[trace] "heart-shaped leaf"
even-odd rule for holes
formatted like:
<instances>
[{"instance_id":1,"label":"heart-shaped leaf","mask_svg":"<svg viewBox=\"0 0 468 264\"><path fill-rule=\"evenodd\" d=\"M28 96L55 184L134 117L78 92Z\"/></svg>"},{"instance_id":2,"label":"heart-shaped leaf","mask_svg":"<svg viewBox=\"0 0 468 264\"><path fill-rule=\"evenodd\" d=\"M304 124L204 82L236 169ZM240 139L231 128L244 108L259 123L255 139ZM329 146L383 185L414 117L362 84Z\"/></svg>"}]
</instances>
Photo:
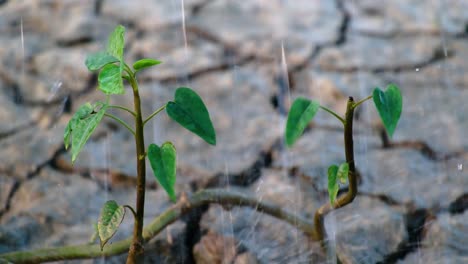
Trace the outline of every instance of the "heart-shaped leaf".
<instances>
[{"instance_id":1,"label":"heart-shaped leaf","mask_svg":"<svg viewBox=\"0 0 468 264\"><path fill-rule=\"evenodd\" d=\"M292 105L288 115L286 126L286 143L290 148L302 134L307 125L313 118L319 109L320 105L317 101L312 101L305 98L300 97L295 100Z\"/></svg>"},{"instance_id":2,"label":"heart-shaped leaf","mask_svg":"<svg viewBox=\"0 0 468 264\"><path fill-rule=\"evenodd\" d=\"M143 59L139 60L133 64L133 67L135 71L138 71L152 66L157 65L161 63L162 62L157 60L151 59Z\"/></svg>"},{"instance_id":3,"label":"heart-shaped leaf","mask_svg":"<svg viewBox=\"0 0 468 264\"><path fill-rule=\"evenodd\" d=\"M175 189L176 175L176 151L172 143L166 142L160 147L155 144L150 144L148 148L148 158L154 174L159 184L166 190L172 202L176 201Z\"/></svg>"},{"instance_id":4,"label":"heart-shaped leaf","mask_svg":"<svg viewBox=\"0 0 468 264\"><path fill-rule=\"evenodd\" d=\"M99 53L92 54L87 57L85 61L85 64L90 71L95 71L100 69L108 64L112 63L119 62L119 59L105 52L97 52Z\"/></svg>"},{"instance_id":5,"label":"heart-shaped leaf","mask_svg":"<svg viewBox=\"0 0 468 264\"><path fill-rule=\"evenodd\" d=\"M107 64L101 71L98 76L99 89L106 94L124 94L125 92L122 79L120 67L114 64Z\"/></svg>"},{"instance_id":6,"label":"heart-shaped leaf","mask_svg":"<svg viewBox=\"0 0 468 264\"><path fill-rule=\"evenodd\" d=\"M89 102L81 106L70 120L65 129L64 135L64 139L65 147L68 148L71 136L72 160L72 164L73 164L81 150L95 129L102 119L107 109L107 105L101 102L97 102L93 107ZM93 110L99 106L101 105L100 111L96 112Z\"/></svg>"},{"instance_id":7,"label":"heart-shaped leaf","mask_svg":"<svg viewBox=\"0 0 468 264\"><path fill-rule=\"evenodd\" d=\"M389 136L392 137L402 112L402 96L399 88L393 84L389 84L385 92L381 91L379 88L375 88L373 92L373 100L383 123Z\"/></svg>"},{"instance_id":8,"label":"heart-shaped leaf","mask_svg":"<svg viewBox=\"0 0 468 264\"><path fill-rule=\"evenodd\" d=\"M189 88L181 87L175 91L175 100L167 103L166 110L167 114L175 121L190 131L201 137L203 139L208 143L212 145L216 145L216 134L206 107L199 95Z\"/></svg>"},{"instance_id":9,"label":"heart-shaped leaf","mask_svg":"<svg viewBox=\"0 0 468 264\"><path fill-rule=\"evenodd\" d=\"M115 234L124 218L125 214L125 209L123 206L119 206L115 200L111 200L106 202L101 210L98 222L98 232L100 240L101 252L105 245L112 237Z\"/></svg>"},{"instance_id":10,"label":"heart-shaped leaf","mask_svg":"<svg viewBox=\"0 0 468 264\"><path fill-rule=\"evenodd\" d=\"M328 168L328 191L330 203L333 206L337 196L339 190L339 186L337 180L337 175L338 169L339 169L337 165L333 165Z\"/></svg>"}]
</instances>

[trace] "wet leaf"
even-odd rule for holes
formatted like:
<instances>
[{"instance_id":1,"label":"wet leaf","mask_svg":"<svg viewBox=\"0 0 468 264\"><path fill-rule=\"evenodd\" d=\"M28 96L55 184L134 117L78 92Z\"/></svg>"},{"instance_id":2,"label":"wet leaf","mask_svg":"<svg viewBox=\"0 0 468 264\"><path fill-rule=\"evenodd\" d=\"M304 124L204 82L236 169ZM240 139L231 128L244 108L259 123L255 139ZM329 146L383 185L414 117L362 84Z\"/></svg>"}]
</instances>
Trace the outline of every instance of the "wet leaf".
<instances>
[{"instance_id":1,"label":"wet leaf","mask_svg":"<svg viewBox=\"0 0 468 264\"><path fill-rule=\"evenodd\" d=\"M100 69L108 64L112 63L119 62L119 59L105 52L97 52L99 53L95 53L88 56L87 57L85 61L85 64L90 71L95 71Z\"/></svg>"},{"instance_id":2,"label":"wet leaf","mask_svg":"<svg viewBox=\"0 0 468 264\"><path fill-rule=\"evenodd\" d=\"M107 105L101 102L97 102L93 107L89 102L81 106L70 120L65 130L64 135L64 141L66 149L68 149L71 140L72 161L72 165L73 164L81 150L99 123L102 119L107 109ZM101 106L100 110L97 113L93 110L99 106Z\"/></svg>"},{"instance_id":3,"label":"wet leaf","mask_svg":"<svg viewBox=\"0 0 468 264\"><path fill-rule=\"evenodd\" d=\"M199 136L211 145L216 145L216 134L206 107L199 95L189 88L181 87L176 90L175 95L175 100L167 103L166 110L167 114L175 121L190 131Z\"/></svg>"},{"instance_id":4,"label":"wet leaf","mask_svg":"<svg viewBox=\"0 0 468 264\"><path fill-rule=\"evenodd\" d=\"M120 67L114 64L108 64L100 72L98 77L99 89L106 94L124 94L125 92L122 79Z\"/></svg>"},{"instance_id":5,"label":"wet leaf","mask_svg":"<svg viewBox=\"0 0 468 264\"><path fill-rule=\"evenodd\" d=\"M337 174L339 169L337 165L333 165L328 168L328 191L330 203L333 206L335 202L339 190L339 186L337 180Z\"/></svg>"},{"instance_id":6,"label":"wet leaf","mask_svg":"<svg viewBox=\"0 0 468 264\"><path fill-rule=\"evenodd\" d=\"M143 59L139 60L133 64L133 67L135 71L138 71L152 66L157 65L161 63L162 62L157 60L151 59Z\"/></svg>"},{"instance_id":7,"label":"wet leaf","mask_svg":"<svg viewBox=\"0 0 468 264\"><path fill-rule=\"evenodd\" d=\"M286 143L290 148L302 134L307 125L313 118L317 112L319 108L320 104L316 101L312 101L305 98L300 97L294 101L288 114L287 122L286 127Z\"/></svg>"},{"instance_id":8,"label":"wet leaf","mask_svg":"<svg viewBox=\"0 0 468 264\"><path fill-rule=\"evenodd\" d=\"M148 158L154 174L159 184L166 190L172 202L176 201L175 189L176 175L176 151L174 146L170 142L166 142L160 147L155 144L150 144L148 148Z\"/></svg>"},{"instance_id":9,"label":"wet leaf","mask_svg":"<svg viewBox=\"0 0 468 264\"><path fill-rule=\"evenodd\" d=\"M124 39L125 32L125 28L121 25L118 25L110 35L109 38L107 48L107 52L111 55L115 57L120 61L122 62L123 60L123 54L125 42Z\"/></svg>"},{"instance_id":10,"label":"wet leaf","mask_svg":"<svg viewBox=\"0 0 468 264\"><path fill-rule=\"evenodd\" d=\"M337 172L337 177L340 181L343 184L347 182L349 170L349 164L345 162L340 165Z\"/></svg>"},{"instance_id":11,"label":"wet leaf","mask_svg":"<svg viewBox=\"0 0 468 264\"><path fill-rule=\"evenodd\" d=\"M116 201L110 200L105 203L101 211L98 222L98 232L100 240L101 252L107 242L111 239L118 229L125 216L125 209L123 206L119 206Z\"/></svg>"},{"instance_id":12,"label":"wet leaf","mask_svg":"<svg viewBox=\"0 0 468 264\"><path fill-rule=\"evenodd\" d=\"M393 84L389 84L385 92L381 91L379 88L375 88L373 92L373 100L383 123L389 136L392 137L402 112L402 96L399 88Z\"/></svg>"}]
</instances>

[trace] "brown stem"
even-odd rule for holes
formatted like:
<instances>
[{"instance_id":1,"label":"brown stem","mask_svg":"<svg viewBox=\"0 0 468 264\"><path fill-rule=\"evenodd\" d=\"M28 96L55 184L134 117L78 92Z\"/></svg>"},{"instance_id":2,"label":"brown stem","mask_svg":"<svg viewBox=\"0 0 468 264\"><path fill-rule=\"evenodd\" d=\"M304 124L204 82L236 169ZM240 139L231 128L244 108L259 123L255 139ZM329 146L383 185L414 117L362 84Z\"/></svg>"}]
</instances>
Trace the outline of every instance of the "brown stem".
<instances>
[{"instance_id":1,"label":"brown stem","mask_svg":"<svg viewBox=\"0 0 468 264\"><path fill-rule=\"evenodd\" d=\"M346 162L349 164L349 172L348 177L349 185L348 192L338 198L332 206L328 202L320 207L316 212L314 216L314 220L315 234L322 243L322 247L326 248L326 232L324 224L324 218L327 214L333 210L343 207L352 202L356 196L357 192L357 185L356 172L354 160L353 135L352 136L353 124L353 119L355 104L353 98L349 96L345 118L344 131L344 138Z\"/></svg>"},{"instance_id":2,"label":"brown stem","mask_svg":"<svg viewBox=\"0 0 468 264\"><path fill-rule=\"evenodd\" d=\"M146 171L145 164L145 152L144 133L140 97L137 83L134 74L129 79L133 90L134 100L135 124L135 139L137 163L137 182L136 190L137 194L136 201L136 214L133 235L132 243L129 250L129 253L126 264L143 263L144 259L143 235L142 234L143 229L145 190Z\"/></svg>"}]
</instances>

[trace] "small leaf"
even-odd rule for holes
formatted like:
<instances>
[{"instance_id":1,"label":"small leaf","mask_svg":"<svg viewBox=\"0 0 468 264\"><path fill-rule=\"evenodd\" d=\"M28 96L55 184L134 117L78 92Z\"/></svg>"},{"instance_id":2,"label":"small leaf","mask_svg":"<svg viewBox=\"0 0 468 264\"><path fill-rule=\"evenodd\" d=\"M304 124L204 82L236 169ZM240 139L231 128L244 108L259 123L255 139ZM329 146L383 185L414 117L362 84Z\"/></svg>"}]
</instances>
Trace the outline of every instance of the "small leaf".
<instances>
[{"instance_id":1,"label":"small leaf","mask_svg":"<svg viewBox=\"0 0 468 264\"><path fill-rule=\"evenodd\" d=\"M320 104L316 101L312 101L301 97L296 99L293 103L288 115L286 127L286 143L290 148L302 134L307 125L312 119L318 111Z\"/></svg>"},{"instance_id":2,"label":"small leaf","mask_svg":"<svg viewBox=\"0 0 468 264\"><path fill-rule=\"evenodd\" d=\"M73 164L81 150L103 117L107 109L107 105L103 103L99 102L93 107L89 102L81 106L70 120L65 130L64 135L64 142L66 149L68 149L71 136L72 158L72 164ZM96 108L100 103L101 107L98 112L94 112L94 108Z\"/></svg>"},{"instance_id":3,"label":"small leaf","mask_svg":"<svg viewBox=\"0 0 468 264\"><path fill-rule=\"evenodd\" d=\"M103 68L99 74L98 78L99 88L102 91L106 94L124 94L125 92L122 79L120 67L114 64L108 64Z\"/></svg>"},{"instance_id":4,"label":"small leaf","mask_svg":"<svg viewBox=\"0 0 468 264\"><path fill-rule=\"evenodd\" d=\"M90 71L95 71L100 69L108 64L112 63L119 62L119 59L105 52L100 52L89 55L86 59L85 63L87 67Z\"/></svg>"},{"instance_id":5,"label":"small leaf","mask_svg":"<svg viewBox=\"0 0 468 264\"><path fill-rule=\"evenodd\" d=\"M160 147L155 144L150 144L148 148L148 158L154 174L159 184L166 190L172 202L176 201L175 189L176 173L176 151L174 147L171 142L166 142Z\"/></svg>"},{"instance_id":6,"label":"small leaf","mask_svg":"<svg viewBox=\"0 0 468 264\"><path fill-rule=\"evenodd\" d=\"M337 174L339 169L337 165L333 165L328 168L328 191L330 203L333 206L337 196L339 190L339 186L337 182Z\"/></svg>"},{"instance_id":7,"label":"small leaf","mask_svg":"<svg viewBox=\"0 0 468 264\"><path fill-rule=\"evenodd\" d=\"M201 137L203 139L208 143L212 145L216 145L216 134L206 107L199 95L189 88L181 87L176 90L175 95L175 100L167 103L166 110L167 114L175 121L190 131Z\"/></svg>"},{"instance_id":8,"label":"small leaf","mask_svg":"<svg viewBox=\"0 0 468 264\"><path fill-rule=\"evenodd\" d=\"M125 209L123 206L119 206L115 200L111 200L106 202L101 210L98 222L98 232L100 240L101 252L105 245L112 237L115 234L124 218L125 214Z\"/></svg>"},{"instance_id":9,"label":"small leaf","mask_svg":"<svg viewBox=\"0 0 468 264\"><path fill-rule=\"evenodd\" d=\"M349 168L349 164L345 162L346 163L343 163L339 166L337 174L337 178L339 179L342 184L346 183L346 182L348 178Z\"/></svg>"},{"instance_id":10,"label":"small leaf","mask_svg":"<svg viewBox=\"0 0 468 264\"><path fill-rule=\"evenodd\" d=\"M124 41L125 29L122 25L118 25L110 35L109 38L107 48L107 52L111 55L117 58L121 63L122 65L123 58L123 54L125 42Z\"/></svg>"},{"instance_id":11,"label":"small leaf","mask_svg":"<svg viewBox=\"0 0 468 264\"><path fill-rule=\"evenodd\" d=\"M389 84L385 92L381 91L379 88L375 88L373 92L373 100L380 116L388 134L392 137L402 112L402 96L399 88L393 84Z\"/></svg>"},{"instance_id":12,"label":"small leaf","mask_svg":"<svg viewBox=\"0 0 468 264\"><path fill-rule=\"evenodd\" d=\"M139 60L133 64L133 67L135 71L138 71L152 66L157 65L161 63L162 62L157 60L151 59L143 59Z\"/></svg>"},{"instance_id":13,"label":"small leaf","mask_svg":"<svg viewBox=\"0 0 468 264\"><path fill-rule=\"evenodd\" d=\"M70 120L67 125L64 132L64 139L65 149L68 149L71 135L73 130L75 129L76 125L79 121L79 120L84 118L89 115L93 112L93 108L91 104L89 102L79 107L77 111Z\"/></svg>"}]
</instances>

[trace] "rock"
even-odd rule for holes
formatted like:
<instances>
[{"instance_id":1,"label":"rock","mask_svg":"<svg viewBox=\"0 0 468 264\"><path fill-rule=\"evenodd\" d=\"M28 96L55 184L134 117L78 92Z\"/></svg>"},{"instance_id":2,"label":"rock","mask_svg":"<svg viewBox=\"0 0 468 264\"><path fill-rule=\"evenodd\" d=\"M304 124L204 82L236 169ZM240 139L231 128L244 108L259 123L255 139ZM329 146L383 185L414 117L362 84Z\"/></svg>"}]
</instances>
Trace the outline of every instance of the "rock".
<instances>
[{"instance_id":1,"label":"rock","mask_svg":"<svg viewBox=\"0 0 468 264\"><path fill-rule=\"evenodd\" d=\"M77 49L59 48L57 49L50 49L35 56L32 62L32 65L37 72L39 76L45 79L53 80L58 83L56 87L52 87L48 98L53 97L53 92L57 93L60 88L70 92L72 91L77 92L85 89L91 74L86 67L84 63L88 52L82 49ZM31 87L27 89L33 89Z\"/></svg>"},{"instance_id":2,"label":"rock","mask_svg":"<svg viewBox=\"0 0 468 264\"><path fill-rule=\"evenodd\" d=\"M76 174L63 174L45 166L41 172L30 180L23 182L15 193L11 201L12 207L1 219L2 228L13 234L18 233L20 237L25 237L23 242L13 241L8 242L8 250L16 250L40 246L61 246L74 244L87 243L94 232L92 223L96 223L102 206L106 200L115 200L119 204L128 204L133 206L135 202L135 188L117 189L110 192L100 188L98 184L91 179L85 179L81 176ZM171 205L164 190L147 190L146 194L144 222L149 224L160 214ZM172 225L151 241L148 247L171 248L176 241L178 245L183 242L178 241L179 234L183 231L186 225L179 222ZM131 235L133 228L133 220L129 211L112 241L120 240ZM18 217L26 217L35 222L38 227L31 229L27 235L20 233L21 229L15 225ZM161 245L162 240L174 241Z\"/></svg>"},{"instance_id":3,"label":"rock","mask_svg":"<svg viewBox=\"0 0 468 264\"><path fill-rule=\"evenodd\" d=\"M362 33L389 37L398 34L449 34L453 35L458 34L464 31L464 26L468 20L468 16L462 12L458 11L468 8L467 2L452 0L444 2L429 2L407 1L401 0L384 3L379 3L367 0L368 1L345 2L345 6L352 18L350 23L350 27L352 32Z\"/></svg>"},{"instance_id":4,"label":"rock","mask_svg":"<svg viewBox=\"0 0 468 264\"><path fill-rule=\"evenodd\" d=\"M0 141L0 148L3 150L0 153L0 158L2 162L0 169L4 171L11 171L13 175L19 178L26 178L30 173L34 172L37 168L42 166L50 160L57 151L59 151L63 144L63 133L65 126L60 123L53 124L52 116L47 115L39 120L38 124L21 130L14 134Z\"/></svg>"},{"instance_id":5,"label":"rock","mask_svg":"<svg viewBox=\"0 0 468 264\"><path fill-rule=\"evenodd\" d=\"M363 177L363 182L360 190L364 192L371 192L375 194L384 194L399 202L411 204L418 207L427 208L442 206L447 207L450 202L462 194L466 192L466 187L467 181L466 172L457 169L457 160L451 160L444 162L435 162L425 157L418 151L410 149L392 149L390 150L374 150L356 156L356 162L361 165L358 167Z\"/></svg>"},{"instance_id":6,"label":"rock","mask_svg":"<svg viewBox=\"0 0 468 264\"><path fill-rule=\"evenodd\" d=\"M168 25L181 23L182 19L182 8L181 3L184 3L186 19L191 15L190 8L202 3L202 0L186 0L183 2L155 2L148 0L146 0L137 4L123 0L110 2L104 1L101 13L103 16L112 18L113 20L122 21L135 24L139 28L143 30L156 30ZM121 11L125 9L125 13Z\"/></svg>"},{"instance_id":7,"label":"rock","mask_svg":"<svg viewBox=\"0 0 468 264\"><path fill-rule=\"evenodd\" d=\"M328 235L330 240L330 244L336 246L336 252L343 263L376 263L382 260L388 254L394 252L397 248L400 242L405 240L407 236L404 218L402 212L402 208L396 209L392 208L380 201L359 195L353 202L353 203L331 213L326 218L325 223Z\"/></svg>"},{"instance_id":8,"label":"rock","mask_svg":"<svg viewBox=\"0 0 468 264\"><path fill-rule=\"evenodd\" d=\"M390 42L386 39L364 36L355 35L350 35L342 46L330 47L323 50L318 56L315 64L320 70L327 71L355 71L362 70L366 71L379 70L390 70L410 67L413 65L423 64L432 59L441 48L441 39L430 36L411 37L395 39L395 41Z\"/></svg>"},{"instance_id":9,"label":"rock","mask_svg":"<svg viewBox=\"0 0 468 264\"><path fill-rule=\"evenodd\" d=\"M0 220L3 213L7 208L9 196L17 182L13 177L8 175L0 174Z\"/></svg>"},{"instance_id":10,"label":"rock","mask_svg":"<svg viewBox=\"0 0 468 264\"><path fill-rule=\"evenodd\" d=\"M463 88L467 82L466 77L459 71L464 69L465 62L461 61L459 56L447 58L416 71L402 73L395 82L399 85L402 91L404 100L404 108L400 123L395 131L394 139L398 141L403 140L414 140L418 139L424 141L435 151L439 158L451 153L459 152L467 147L468 143L463 135L463 131L468 129L467 115L463 115L465 108L464 102L468 95L466 90ZM448 48L455 47L451 50L462 57L467 46L459 42L454 41ZM394 78L387 74L386 78Z\"/></svg>"},{"instance_id":11,"label":"rock","mask_svg":"<svg viewBox=\"0 0 468 264\"><path fill-rule=\"evenodd\" d=\"M224 63L226 60L223 47L202 39L196 35L190 33L187 35L188 41L186 47L184 41L184 36L180 34L179 30L172 27L160 31L157 35L145 35L132 45L128 53L130 59L135 61L142 58L153 58L162 61L162 64L153 68L141 72L138 78L142 80L148 79L163 80L175 78L178 81L184 81L189 78L189 74L202 71L206 69L215 68Z\"/></svg>"},{"instance_id":12,"label":"rock","mask_svg":"<svg viewBox=\"0 0 468 264\"><path fill-rule=\"evenodd\" d=\"M264 214L258 213L249 208L240 208L236 207L228 211L223 210L221 206L216 205L211 207L203 217L201 223L202 230L215 232L224 236L233 237L246 248L247 248L252 255L256 257L259 263L292 263L304 261L315 261L322 260L320 248L318 243L310 242L306 236L301 232L288 224Z\"/></svg>"},{"instance_id":13,"label":"rock","mask_svg":"<svg viewBox=\"0 0 468 264\"><path fill-rule=\"evenodd\" d=\"M199 27L220 39L224 43L239 49L245 54L258 54L269 57L273 54L279 54L280 43L299 42L316 45L332 42L337 38L338 29L342 15L332 1L321 1L312 3L308 1L275 1L265 5L261 0L256 1L243 2L215 1L204 8L196 15L187 20L188 25ZM236 20L235 27L231 22ZM273 40L266 42L265 38Z\"/></svg>"},{"instance_id":14,"label":"rock","mask_svg":"<svg viewBox=\"0 0 468 264\"><path fill-rule=\"evenodd\" d=\"M193 251L194 256L196 264L221 263L232 263L237 253L236 245L237 243L233 238L229 237L224 237L214 233L209 233L202 237L200 241L194 246Z\"/></svg>"},{"instance_id":15,"label":"rock","mask_svg":"<svg viewBox=\"0 0 468 264\"><path fill-rule=\"evenodd\" d=\"M438 215L437 219L430 223L424 239L420 243L419 249L415 252L411 253L398 263L413 263L416 261L422 261L425 263L464 263L468 261L468 248L466 244L468 231L468 227L466 221L468 211L461 214L451 215L445 213Z\"/></svg>"},{"instance_id":16,"label":"rock","mask_svg":"<svg viewBox=\"0 0 468 264\"><path fill-rule=\"evenodd\" d=\"M2 224L0 227L0 253L10 252L16 250L23 250L29 248L31 244L36 244L42 245L43 239L46 236L50 234L50 227L48 224L46 219L38 219L30 216L26 215L21 215L15 216L11 218L6 222L2 220Z\"/></svg>"}]
</instances>

